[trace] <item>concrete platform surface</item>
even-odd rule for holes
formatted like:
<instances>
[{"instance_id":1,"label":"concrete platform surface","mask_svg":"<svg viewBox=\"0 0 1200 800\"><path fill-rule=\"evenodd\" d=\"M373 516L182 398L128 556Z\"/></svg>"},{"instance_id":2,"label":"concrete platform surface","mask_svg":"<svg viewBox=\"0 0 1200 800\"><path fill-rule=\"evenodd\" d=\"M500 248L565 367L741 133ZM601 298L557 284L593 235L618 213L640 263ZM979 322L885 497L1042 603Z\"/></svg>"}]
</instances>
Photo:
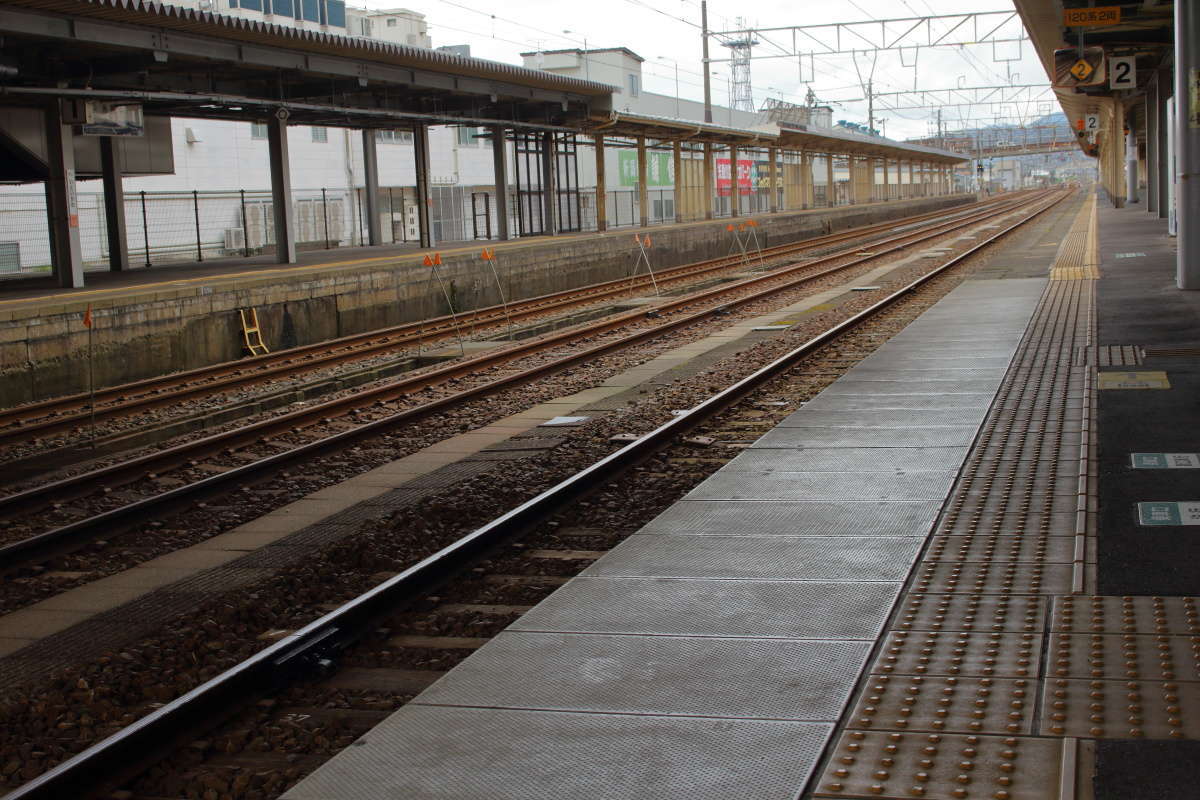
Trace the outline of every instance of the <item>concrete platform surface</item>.
<instances>
[{"instance_id":1,"label":"concrete platform surface","mask_svg":"<svg viewBox=\"0 0 1200 800\"><path fill-rule=\"evenodd\" d=\"M350 748L284 795L288 800L483 797L495 800L600 796L614 800L645 797L793 799L809 780L948 492L1046 284L1036 279L966 282L824 393L722 469L643 530L605 555ZM986 306L987 356L962 369L935 366L936 384L894 367L936 347L937 340L970 341L981 304ZM873 402L873 407L842 411L839 402ZM810 471L802 455L819 453Z\"/></svg>"}]
</instances>

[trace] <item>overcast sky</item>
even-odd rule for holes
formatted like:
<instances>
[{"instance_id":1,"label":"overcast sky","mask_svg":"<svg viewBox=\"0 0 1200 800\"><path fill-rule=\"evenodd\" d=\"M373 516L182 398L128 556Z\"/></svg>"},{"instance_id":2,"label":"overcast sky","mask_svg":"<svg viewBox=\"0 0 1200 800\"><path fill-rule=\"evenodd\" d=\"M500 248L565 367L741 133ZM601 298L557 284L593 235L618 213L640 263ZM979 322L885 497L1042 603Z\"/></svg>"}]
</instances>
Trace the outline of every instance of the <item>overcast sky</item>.
<instances>
[{"instance_id":1,"label":"overcast sky","mask_svg":"<svg viewBox=\"0 0 1200 800\"><path fill-rule=\"evenodd\" d=\"M699 0L595 0L588 2L538 0L365 0L365 6L378 9L403 6L426 15L434 45L470 44L473 56L520 64L522 51L586 46L590 48L627 47L643 57L643 87L648 91L675 96L677 61L681 97L703 99ZM1029 43L1022 46L1001 44L878 53L872 74L875 92L967 86L1046 83L1046 77ZM756 0L710 0L710 29L736 30L738 15L754 9L745 22L755 27L777 27L1013 9L1011 0ZM834 103L834 118L866 123L867 108L859 81L871 75L871 55L819 56L800 65L795 58L753 60L752 79L756 106L770 95L801 104L810 86L820 100ZM944 109L948 129L962 126L963 122L990 123L998 111L1010 119L1019 114L1034 116L1059 110L1045 102L1001 109L986 107ZM933 111L876 111L888 136L897 139L931 133ZM727 103L729 64L712 64L714 103ZM765 40L753 50L757 56L781 52ZM772 41L791 49L791 33L770 34ZM729 52L713 43L711 58L725 58Z\"/></svg>"}]
</instances>

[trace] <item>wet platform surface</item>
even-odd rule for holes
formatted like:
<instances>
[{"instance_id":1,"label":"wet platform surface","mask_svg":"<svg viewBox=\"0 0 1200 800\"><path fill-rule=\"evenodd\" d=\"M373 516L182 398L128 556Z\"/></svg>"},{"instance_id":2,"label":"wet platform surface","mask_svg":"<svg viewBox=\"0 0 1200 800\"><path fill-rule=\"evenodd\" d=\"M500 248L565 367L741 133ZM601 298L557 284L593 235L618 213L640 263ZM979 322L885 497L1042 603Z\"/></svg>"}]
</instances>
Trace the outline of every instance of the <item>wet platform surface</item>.
<instances>
[{"instance_id":1,"label":"wet platform surface","mask_svg":"<svg viewBox=\"0 0 1200 800\"><path fill-rule=\"evenodd\" d=\"M562 798L603 785L605 798L795 797L808 782L846 706L998 389L1046 284L1045 278L968 281L669 510L528 613L354 746L287 794L287 798ZM945 363L944 348L974 354ZM985 345L977 342L978 325L989 330Z\"/></svg>"},{"instance_id":2,"label":"wet platform surface","mask_svg":"<svg viewBox=\"0 0 1200 800\"><path fill-rule=\"evenodd\" d=\"M1099 210L1089 202L1027 238L1020 249L990 265L705 482L286 795L291 800L346 798L812 798L990 798L994 800L1155 800L1190 796L1200 775L1192 754L1200 732L1200 608L1187 508L1141 517L1138 503L1200 503L1186 454L1199 451L1191 370L1200 360L1192 299L1172 295L1169 250L1144 212ZM1166 372L1170 389L1146 389L1122 372ZM1133 447L1167 458L1134 467ZM1116 247L1148 255L1116 258Z\"/></svg>"}]
</instances>

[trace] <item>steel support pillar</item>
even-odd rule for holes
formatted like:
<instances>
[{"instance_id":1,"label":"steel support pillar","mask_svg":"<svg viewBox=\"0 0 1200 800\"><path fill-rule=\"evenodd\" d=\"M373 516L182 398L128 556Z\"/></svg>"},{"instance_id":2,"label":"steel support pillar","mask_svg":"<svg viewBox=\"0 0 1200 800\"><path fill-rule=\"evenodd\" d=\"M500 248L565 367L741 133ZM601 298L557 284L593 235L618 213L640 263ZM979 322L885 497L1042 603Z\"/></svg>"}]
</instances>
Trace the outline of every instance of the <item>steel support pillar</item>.
<instances>
[{"instance_id":1,"label":"steel support pillar","mask_svg":"<svg viewBox=\"0 0 1200 800\"><path fill-rule=\"evenodd\" d=\"M645 136L637 136L636 143L638 186L639 221L640 227L647 227L649 223L649 201L647 180L648 176L648 170L646 140Z\"/></svg>"},{"instance_id":2,"label":"steel support pillar","mask_svg":"<svg viewBox=\"0 0 1200 800\"><path fill-rule=\"evenodd\" d=\"M705 202L704 206L705 212L705 219L710 220L714 218L714 169L713 146L710 142L704 142L704 184Z\"/></svg>"},{"instance_id":3,"label":"steel support pillar","mask_svg":"<svg viewBox=\"0 0 1200 800\"><path fill-rule=\"evenodd\" d=\"M121 159L114 137L100 137L100 150L109 262L109 270L114 271L123 271L130 267L129 258Z\"/></svg>"},{"instance_id":4,"label":"steel support pillar","mask_svg":"<svg viewBox=\"0 0 1200 800\"><path fill-rule=\"evenodd\" d=\"M1158 208L1158 181L1159 173L1158 162L1160 157L1158 145L1159 131L1159 118L1158 105L1160 101L1157 75L1148 85L1145 97L1144 116L1146 123L1146 212L1157 214Z\"/></svg>"},{"instance_id":5,"label":"steel support pillar","mask_svg":"<svg viewBox=\"0 0 1200 800\"><path fill-rule=\"evenodd\" d=\"M556 235L558 231L557 218L557 192L555 146L554 132L546 131L542 137L542 152L544 227L544 234L549 235Z\"/></svg>"},{"instance_id":6,"label":"steel support pillar","mask_svg":"<svg viewBox=\"0 0 1200 800\"><path fill-rule=\"evenodd\" d=\"M605 150L604 138L603 134L594 134L594 140L596 183L596 196L595 200L596 214L596 224L598 232L603 232L607 230L607 196Z\"/></svg>"},{"instance_id":7,"label":"steel support pillar","mask_svg":"<svg viewBox=\"0 0 1200 800\"><path fill-rule=\"evenodd\" d=\"M50 238L52 270L59 286L66 288L81 288L84 284L81 246L78 223L78 210L75 171L73 132L70 125L64 124L61 103L55 100L46 111L47 153L48 178L46 186L48 219Z\"/></svg>"},{"instance_id":8,"label":"steel support pillar","mask_svg":"<svg viewBox=\"0 0 1200 800\"><path fill-rule=\"evenodd\" d=\"M1157 70L1155 83L1158 88L1157 126L1158 136L1157 147L1159 153L1157 183L1158 192L1157 211L1159 219L1168 219L1170 205L1169 198L1174 178L1172 171L1171 155L1169 145L1170 133L1168 121L1168 102L1173 93L1173 72L1169 69Z\"/></svg>"},{"instance_id":9,"label":"steel support pillar","mask_svg":"<svg viewBox=\"0 0 1200 800\"><path fill-rule=\"evenodd\" d=\"M770 190L769 213L777 213L779 209L778 170L778 149L775 147L768 147L769 169L769 186Z\"/></svg>"},{"instance_id":10,"label":"steel support pillar","mask_svg":"<svg viewBox=\"0 0 1200 800\"><path fill-rule=\"evenodd\" d=\"M508 168L506 144L506 129L501 126L491 126L493 161L495 204L495 211L497 223L497 238L501 241L506 241L510 239L508 211Z\"/></svg>"},{"instance_id":11,"label":"steel support pillar","mask_svg":"<svg viewBox=\"0 0 1200 800\"><path fill-rule=\"evenodd\" d=\"M413 128L414 161L415 171L415 198L418 212L419 244L420 248L432 248L435 243L432 227L431 216L432 199L429 179L430 173L430 159L428 126L417 123Z\"/></svg>"},{"instance_id":12,"label":"steel support pillar","mask_svg":"<svg viewBox=\"0 0 1200 800\"><path fill-rule=\"evenodd\" d=\"M883 179L882 192L882 199L886 201L891 199L890 194L890 173L888 160L885 156L882 160Z\"/></svg>"},{"instance_id":13,"label":"steel support pillar","mask_svg":"<svg viewBox=\"0 0 1200 800\"><path fill-rule=\"evenodd\" d=\"M364 167L364 204L367 223L367 244L374 246L382 244L382 236L379 205L379 196L378 159L376 145L376 132L372 129L362 129L362 143Z\"/></svg>"},{"instance_id":14,"label":"steel support pillar","mask_svg":"<svg viewBox=\"0 0 1200 800\"><path fill-rule=\"evenodd\" d=\"M682 206L682 200L684 192L683 183L682 142L677 140L673 142L673 191L674 195L673 204L675 222L679 223L684 221Z\"/></svg>"},{"instance_id":15,"label":"steel support pillar","mask_svg":"<svg viewBox=\"0 0 1200 800\"><path fill-rule=\"evenodd\" d=\"M915 197L914 170L914 165L912 159L908 163L908 186L906 196L910 199Z\"/></svg>"},{"instance_id":16,"label":"steel support pillar","mask_svg":"<svg viewBox=\"0 0 1200 800\"><path fill-rule=\"evenodd\" d=\"M740 188L738 164L738 150L736 146L730 144L729 149L730 177L730 207L731 217L738 217L740 213Z\"/></svg>"},{"instance_id":17,"label":"steel support pillar","mask_svg":"<svg viewBox=\"0 0 1200 800\"><path fill-rule=\"evenodd\" d=\"M1125 140L1125 155L1126 159L1125 166L1126 193L1127 203L1135 203L1139 202L1138 181L1137 143L1136 132L1131 129Z\"/></svg>"},{"instance_id":18,"label":"steel support pillar","mask_svg":"<svg viewBox=\"0 0 1200 800\"><path fill-rule=\"evenodd\" d=\"M836 204L836 186L835 182L834 155L830 153L826 155L826 175L827 179L826 196L826 207L834 207Z\"/></svg>"},{"instance_id":19,"label":"steel support pillar","mask_svg":"<svg viewBox=\"0 0 1200 800\"><path fill-rule=\"evenodd\" d=\"M297 259L293 202L291 187L287 117L286 113L280 112L267 120L268 145L270 167L276 262L282 264L295 263Z\"/></svg>"},{"instance_id":20,"label":"steel support pillar","mask_svg":"<svg viewBox=\"0 0 1200 800\"><path fill-rule=\"evenodd\" d=\"M1177 176L1176 213L1178 231L1177 284L1180 289L1200 290L1200 4L1193 2L1176 2L1174 6L1175 22L1175 75L1176 123L1175 147Z\"/></svg>"}]
</instances>

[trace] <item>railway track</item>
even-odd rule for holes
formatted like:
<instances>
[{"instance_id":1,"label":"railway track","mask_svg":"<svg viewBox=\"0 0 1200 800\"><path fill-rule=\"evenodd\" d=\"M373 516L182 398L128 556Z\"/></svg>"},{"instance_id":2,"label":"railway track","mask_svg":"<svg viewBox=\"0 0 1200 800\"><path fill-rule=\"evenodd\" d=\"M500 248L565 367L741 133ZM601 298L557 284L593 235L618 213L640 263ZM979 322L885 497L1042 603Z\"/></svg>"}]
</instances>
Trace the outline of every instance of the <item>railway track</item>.
<instances>
[{"instance_id":1,"label":"railway track","mask_svg":"<svg viewBox=\"0 0 1200 800\"><path fill-rule=\"evenodd\" d=\"M908 322L887 315L920 314L920 293L981 250L1053 206L1062 196L1033 205L1021 220L1007 224L981 242L638 438L429 555L414 556L392 577L310 623L292 631L280 631L278 641L12 792L10 800L94 796L126 785L123 796L144 799L183 795L172 786L195 781L221 795L219 786L238 796L274 797L320 759L299 754L304 745L323 755L344 745L405 697L412 695L576 570L616 543L612 535L592 529L567 530L543 523L569 505L568 521L588 516L590 509L617 526L633 524L622 507L665 462L653 460L668 447L674 462L707 462L695 448L679 450L682 437L710 425L729 427L726 413L753 403L748 426L735 426L735 434L771 425L773 409L786 389L776 382L804 360L823 352L829 363L819 371L825 383L834 379L828 368L860 358ZM319 698L355 694L330 675L339 660L379 658L402 648L414 656L389 662L423 669L386 669L393 686L366 692L371 697L389 696L393 702L359 709L332 709ZM278 752L237 755L235 743L252 750L258 740L244 737L246 725L269 720L260 738ZM456 602L456 582L472 583L482 591L475 603ZM178 742L185 743L169 764L144 771L160 752ZM235 724L202 741L196 737L233 713ZM253 783L272 763L284 777L274 784ZM810 377L800 376L796 398L819 390ZM225 784L218 774L221 769L249 770ZM530 560L562 566L523 571ZM618 492L606 494L614 480L625 480ZM922 302L932 304L938 292L930 290ZM369 653L351 650L360 638ZM861 332L862 342L843 342ZM552 541L561 553L541 547ZM304 731L309 720L320 732Z\"/></svg>"},{"instance_id":2,"label":"railway track","mask_svg":"<svg viewBox=\"0 0 1200 800\"><path fill-rule=\"evenodd\" d=\"M87 544L98 537L109 539L125 527L231 487L249 485L292 464L333 452L369 437L428 416L687 327L735 307L760 301L809 281L849 270L954 230L1007 214L1030 201L1024 198L945 223L936 224L874 243L872 253L846 259L844 255L829 256L676 298L662 299L652 307L657 319L648 318L645 308L616 315L467 359L255 423L177 445L0 498L0 517L10 520L53 505L59 510L71 501L99 495L85 504L89 512L82 518L19 538L11 536L0 549L0 569L14 569ZM138 482L148 483L139 498L128 502L114 490ZM470 379L472 384L423 402L424 393ZM162 490L163 477L175 470L187 475L181 485ZM338 420L353 415L356 421L343 428ZM568 348L564 353L543 357L557 348ZM224 464L208 464L214 457L227 459ZM1047 202L1048 194L1040 194L1040 202Z\"/></svg>"},{"instance_id":3,"label":"railway track","mask_svg":"<svg viewBox=\"0 0 1200 800\"><path fill-rule=\"evenodd\" d=\"M626 297L651 288L676 287L713 278L751 263L751 256L740 254L661 270L654 274L623 278L509 303L405 324L370 332L97 390L94 398L83 393L0 410L0 447L41 438L90 425L301 374L454 338L464 329L492 328ZM766 249L751 254L755 264L775 264L805 253L816 253L847 242L873 244L872 237L932 220L946 220L1013 202L1010 197L868 226Z\"/></svg>"}]
</instances>

